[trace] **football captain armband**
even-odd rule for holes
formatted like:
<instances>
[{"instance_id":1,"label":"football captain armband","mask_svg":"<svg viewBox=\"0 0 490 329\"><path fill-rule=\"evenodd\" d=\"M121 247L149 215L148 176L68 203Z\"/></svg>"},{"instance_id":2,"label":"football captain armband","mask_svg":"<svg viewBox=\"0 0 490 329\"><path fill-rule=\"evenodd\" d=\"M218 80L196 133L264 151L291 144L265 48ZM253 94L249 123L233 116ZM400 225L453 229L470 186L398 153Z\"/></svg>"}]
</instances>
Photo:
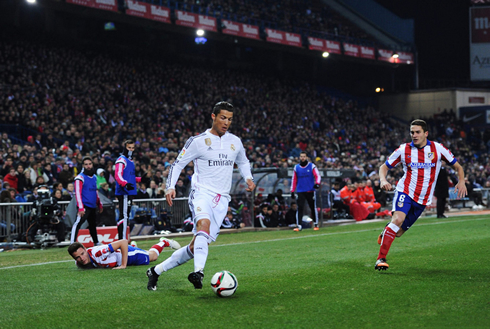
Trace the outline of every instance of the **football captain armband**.
<instances>
[{"instance_id":1,"label":"football captain armband","mask_svg":"<svg viewBox=\"0 0 490 329\"><path fill-rule=\"evenodd\" d=\"M109 251L113 253L114 251L113 246L112 248L112 244L108 244L108 245L107 247Z\"/></svg>"}]
</instances>

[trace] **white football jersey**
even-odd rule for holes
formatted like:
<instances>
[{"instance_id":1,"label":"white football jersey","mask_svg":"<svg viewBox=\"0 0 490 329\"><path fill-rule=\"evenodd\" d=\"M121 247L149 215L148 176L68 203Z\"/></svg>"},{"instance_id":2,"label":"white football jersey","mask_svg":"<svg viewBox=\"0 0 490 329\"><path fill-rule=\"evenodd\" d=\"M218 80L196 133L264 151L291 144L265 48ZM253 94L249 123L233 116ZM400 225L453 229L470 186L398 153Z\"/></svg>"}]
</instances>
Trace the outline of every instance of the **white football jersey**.
<instances>
[{"instance_id":1,"label":"white football jersey","mask_svg":"<svg viewBox=\"0 0 490 329\"><path fill-rule=\"evenodd\" d=\"M226 132L222 137L212 134L209 129L202 134L189 138L176 160L172 165L168 176L167 185L167 189L174 189L181 172L190 161L194 161L194 173L191 180L193 189L206 189L214 193L223 195L229 199L229 193L231 188L234 163L236 163L243 179L253 179L250 167L250 163L246 156L245 150L241 141L238 137L228 132Z\"/></svg>"}]
</instances>

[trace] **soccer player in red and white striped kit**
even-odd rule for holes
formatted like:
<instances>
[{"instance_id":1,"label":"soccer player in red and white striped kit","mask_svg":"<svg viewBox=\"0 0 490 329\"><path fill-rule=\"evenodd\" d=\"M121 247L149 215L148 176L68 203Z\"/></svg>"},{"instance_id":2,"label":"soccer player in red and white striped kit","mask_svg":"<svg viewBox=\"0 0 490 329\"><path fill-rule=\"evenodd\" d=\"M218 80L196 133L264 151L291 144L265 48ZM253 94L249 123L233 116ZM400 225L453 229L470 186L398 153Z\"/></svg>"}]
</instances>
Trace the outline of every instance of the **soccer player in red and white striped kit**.
<instances>
[{"instance_id":1,"label":"soccer player in red and white striped kit","mask_svg":"<svg viewBox=\"0 0 490 329\"><path fill-rule=\"evenodd\" d=\"M418 119L411 122L410 131L412 142L401 144L380 168L379 172L381 188L387 191L393 190L392 185L387 181L386 177L389 169L393 168L399 164L403 164L404 175L397 184L392 208L393 214L392 219L378 238L378 242L381 246L375 266L375 270L385 270L389 268L386 258L394 238L399 237L412 226L422 213L426 206L431 203L442 160L451 165L458 175L458 182L455 187L458 197L464 197L467 193L464 177L464 171L451 152L441 144L427 139L429 132L425 121Z\"/></svg>"}]
</instances>

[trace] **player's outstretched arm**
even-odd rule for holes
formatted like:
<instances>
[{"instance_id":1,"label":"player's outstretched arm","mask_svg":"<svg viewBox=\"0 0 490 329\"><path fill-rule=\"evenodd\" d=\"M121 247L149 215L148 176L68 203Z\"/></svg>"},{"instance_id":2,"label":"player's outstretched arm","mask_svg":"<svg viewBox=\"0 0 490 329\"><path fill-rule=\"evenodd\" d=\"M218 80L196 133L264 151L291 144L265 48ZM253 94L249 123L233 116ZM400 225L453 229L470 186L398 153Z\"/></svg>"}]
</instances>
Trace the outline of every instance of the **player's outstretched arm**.
<instances>
[{"instance_id":1,"label":"player's outstretched arm","mask_svg":"<svg viewBox=\"0 0 490 329\"><path fill-rule=\"evenodd\" d=\"M464 170L461 165L457 162L451 167L458 173L458 182L455 186L455 192L457 192L458 198L466 197L467 193L467 189L465 183L464 174Z\"/></svg>"},{"instance_id":2,"label":"player's outstretched arm","mask_svg":"<svg viewBox=\"0 0 490 329\"><path fill-rule=\"evenodd\" d=\"M111 245L114 251L119 249L121 252L122 257L121 264L119 267L115 267L112 269L124 269L127 267L128 255L128 241L124 239L123 240L119 240L115 242L111 243Z\"/></svg>"}]
</instances>

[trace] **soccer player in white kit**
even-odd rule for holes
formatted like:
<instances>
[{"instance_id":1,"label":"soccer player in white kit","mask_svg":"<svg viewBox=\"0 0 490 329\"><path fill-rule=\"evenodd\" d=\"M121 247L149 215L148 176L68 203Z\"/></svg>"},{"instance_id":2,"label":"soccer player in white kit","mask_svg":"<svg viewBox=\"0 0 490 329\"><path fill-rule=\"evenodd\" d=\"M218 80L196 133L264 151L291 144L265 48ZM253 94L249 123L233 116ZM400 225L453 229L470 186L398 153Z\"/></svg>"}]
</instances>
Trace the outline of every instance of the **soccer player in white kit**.
<instances>
[{"instance_id":1,"label":"soccer player in white kit","mask_svg":"<svg viewBox=\"0 0 490 329\"><path fill-rule=\"evenodd\" d=\"M464 170L450 151L441 144L427 139L428 135L428 129L425 121L417 119L411 122L410 131L412 142L400 145L380 168L379 172L381 188L388 191L392 190L392 185L387 181L386 176L389 170L400 163L403 165L404 175L398 182L393 202L393 214L391 222L387 225L378 239L378 243L382 245L375 265L375 270L385 270L389 268L386 257L395 237L399 237L412 226L422 213L426 206L431 203L442 160L450 164L458 174L458 183L454 186L459 198L464 197L467 193L464 178Z\"/></svg>"},{"instance_id":2,"label":"soccer player in white kit","mask_svg":"<svg viewBox=\"0 0 490 329\"><path fill-rule=\"evenodd\" d=\"M161 274L194 258L194 271L189 274L188 279L196 289L202 289L202 283L204 275L204 269L208 254L208 244L216 240L219 233L221 225L226 215L231 198L229 194L231 187L234 164L236 163L241 174L247 185L246 191L253 191L255 187L249 163L241 140L236 136L228 132L233 118L233 107L230 103L222 101L216 104L211 115L213 122L211 128L196 136L189 138L176 160L172 165L168 176L166 198L167 202L171 206L176 195L175 186L181 172L190 161L194 161L194 173L192 177L189 203L194 223L194 236L189 245L178 250L162 263L147 270L148 281L147 290L156 290L158 278Z\"/></svg>"}]
</instances>

